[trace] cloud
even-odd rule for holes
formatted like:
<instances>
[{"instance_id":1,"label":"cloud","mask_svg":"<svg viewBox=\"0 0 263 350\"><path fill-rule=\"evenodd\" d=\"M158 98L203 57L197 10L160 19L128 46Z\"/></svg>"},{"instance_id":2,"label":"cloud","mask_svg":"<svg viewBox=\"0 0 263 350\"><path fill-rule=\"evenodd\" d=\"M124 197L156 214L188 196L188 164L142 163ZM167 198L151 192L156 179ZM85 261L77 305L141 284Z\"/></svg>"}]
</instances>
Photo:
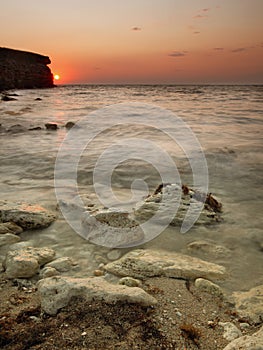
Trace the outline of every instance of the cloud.
<instances>
[{"instance_id":1,"label":"cloud","mask_svg":"<svg viewBox=\"0 0 263 350\"><path fill-rule=\"evenodd\" d=\"M170 53L169 52L168 56L173 57L184 57L186 55L187 51L180 52L178 51L174 51Z\"/></svg>"},{"instance_id":2,"label":"cloud","mask_svg":"<svg viewBox=\"0 0 263 350\"><path fill-rule=\"evenodd\" d=\"M196 14L198 15L193 16L193 18L198 19L209 17L206 15L200 14Z\"/></svg>"},{"instance_id":3,"label":"cloud","mask_svg":"<svg viewBox=\"0 0 263 350\"><path fill-rule=\"evenodd\" d=\"M130 30L135 31L140 31L143 29L140 27L134 26L136 27L134 27Z\"/></svg>"},{"instance_id":4,"label":"cloud","mask_svg":"<svg viewBox=\"0 0 263 350\"><path fill-rule=\"evenodd\" d=\"M222 51L225 49L221 47L216 47L214 48L213 49L213 50L218 51Z\"/></svg>"},{"instance_id":5,"label":"cloud","mask_svg":"<svg viewBox=\"0 0 263 350\"><path fill-rule=\"evenodd\" d=\"M243 52L247 50L247 48L241 47L242 48L237 48L230 51L233 53Z\"/></svg>"}]
</instances>

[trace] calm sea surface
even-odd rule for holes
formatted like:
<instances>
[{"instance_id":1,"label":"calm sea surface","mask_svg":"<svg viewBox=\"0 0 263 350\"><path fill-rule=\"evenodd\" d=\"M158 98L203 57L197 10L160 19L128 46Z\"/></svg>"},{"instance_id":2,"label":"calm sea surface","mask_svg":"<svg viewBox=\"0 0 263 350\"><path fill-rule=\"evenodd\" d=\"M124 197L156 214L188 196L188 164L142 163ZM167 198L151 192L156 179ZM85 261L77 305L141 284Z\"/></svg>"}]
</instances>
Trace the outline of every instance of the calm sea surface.
<instances>
[{"instance_id":1,"label":"calm sea surface","mask_svg":"<svg viewBox=\"0 0 263 350\"><path fill-rule=\"evenodd\" d=\"M106 106L121 103L145 103L148 113L142 122L148 123L147 117L152 105L171 111L189 126L198 139L207 161L209 174L209 190L224 204L223 222L215 226L201 227L193 227L187 234L181 234L179 228L169 227L160 236L143 246L147 247L187 253L223 265L228 269L230 277L222 284L226 289L233 290L247 289L263 283L263 234L262 203L263 191L262 182L263 138L263 86L104 86L74 85L45 90L23 90L15 91L17 101L0 102L0 122L3 126L0 130L0 185L1 199L38 203L52 210L56 210L57 202L54 189L54 167L58 150L67 132L64 126L68 121L76 122L84 118L92 131L100 128L102 120L91 112ZM186 155L168 138L155 129L133 125L126 129L117 125L103 133L87 147L80 160L78 171L78 182L80 194L90 203L99 201L92 185L93 170L99 155L112 144L124 138L147 138L165 148L175 162L182 182L191 186L193 182L192 170ZM74 274L80 276L89 276L101 261L106 262L109 249L92 245L77 235L61 216L51 227L40 231L24 232L20 237L36 246L48 246L54 248L59 256L71 256L80 264ZM130 187L133 180L144 179L151 191L160 183L160 177L154 167L138 159L127 159L117 167L112 177L112 186L117 197L125 201L130 195ZM207 240L228 248L228 253L208 254L187 249L189 243L198 240ZM12 133L4 131L16 123L28 128L40 126L43 130L27 131L20 133ZM58 123L58 131L47 131L43 125L48 122ZM112 158L110 151L108 157L109 164ZM5 254L2 248L0 259ZM163 120L163 128L168 127ZM158 117L162 121L162 112Z\"/></svg>"}]
</instances>

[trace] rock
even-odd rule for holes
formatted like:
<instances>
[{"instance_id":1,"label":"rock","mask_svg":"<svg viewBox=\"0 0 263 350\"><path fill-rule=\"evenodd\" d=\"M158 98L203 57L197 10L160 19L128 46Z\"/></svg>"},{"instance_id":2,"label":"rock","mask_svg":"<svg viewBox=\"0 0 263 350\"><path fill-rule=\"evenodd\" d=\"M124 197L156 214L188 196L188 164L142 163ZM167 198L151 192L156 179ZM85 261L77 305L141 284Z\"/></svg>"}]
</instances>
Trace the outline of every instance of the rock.
<instances>
[{"instance_id":1,"label":"rock","mask_svg":"<svg viewBox=\"0 0 263 350\"><path fill-rule=\"evenodd\" d=\"M224 350L263 350L263 326L262 326L259 331L258 331L251 336L246 335L234 340L223 349Z\"/></svg>"},{"instance_id":2,"label":"rock","mask_svg":"<svg viewBox=\"0 0 263 350\"><path fill-rule=\"evenodd\" d=\"M59 272L53 267L47 266L43 268L40 272L40 278L42 279L54 276L59 275Z\"/></svg>"},{"instance_id":3,"label":"rock","mask_svg":"<svg viewBox=\"0 0 263 350\"><path fill-rule=\"evenodd\" d=\"M43 129L39 126L35 126L37 127L32 127L27 130L31 131L36 131L41 130Z\"/></svg>"},{"instance_id":4,"label":"rock","mask_svg":"<svg viewBox=\"0 0 263 350\"><path fill-rule=\"evenodd\" d=\"M208 280L201 278L199 278L195 280L195 285L198 289L208 293L222 298L224 295L223 291L222 291L221 287L214 283Z\"/></svg>"},{"instance_id":5,"label":"rock","mask_svg":"<svg viewBox=\"0 0 263 350\"><path fill-rule=\"evenodd\" d=\"M118 260L109 263L104 267L106 271L119 276L129 276L137 278L144 278L148 277L161 276L177 278L195 279L200 277L210 279L212 280L225 278L226 273L225 268L222 266L207 262L197 258L177 253L161 251L147 250L135 250L128 253Z\"/></svg>"},{"instance_id":6,"label":"rock","mask_svg":"<svg viewBox=\"0 0 263 350\"><path fill-rule=\"evenodd\" d=\"M71 121L68 121L65 125L66 128L69 129L70 129L75 126L75 123Z\"/></svg>"},{"instance_id":7,"label":"rock","mask_svg":"<svg viewBox=\"0 0 263 350\"><path fill-rule=\"evenodd\" d=\"M58 276L60 277L52 277L43 279L39 281L37 286L40 294L41 304L42 310L48 314L55 315L58 310L66 306L72 297L77 296L83 296L88 302L97 301L103 301L110 304L114 304L118 301L123 301L129 303L134 303L146 306L150 306L157 303L156 299L151 296L141 289L136 287L132 288L125 286L115 285L108 282L103 277L77 278L64 277Z\"/></svg>"},{"instance_id":8,"label":"rock","mask_svg":"<svg viewBox=\"0 0 263 350\"><path fill-rule=\"evenodd\" d=\"M2 101L8 102L9 101L15 101L18 99L9 96L7 95L3 95L2 97Z\"/></svg>"},{"instance_id":9,"label":"rock","mask_svg":"<svg viewBox=\"0 0 263 350\"><path fill-rule=\"evenodd\" d=\"M35 275L38 271L40 266L50 261L54 258L55 254L54 250L50 248L39 248L27 247L29 248L24 248L17 250L10 251L6 254L6 258L4 262L5 271L8 278L29 278Z\"/></svg>"},{"instance_id":10,"label":"rock","mask_svg":"<svg viewBox=\"0 0 263 350\"><path fill-rule=\"evenodd\" d=\"M0 223L0 234L9 233L15 234L19 234L23 232L23 229L19 226L12 222L7 222L3 223Z\"/></svg>"},{"instance_id":11,"label":"rock","mask_svg":"<svg viewBox=\"0 0 263 350\"><path fill-rule=\"evenodd\" d=\"M73 265L74 265L72 261L69 257L62 257L57 259L56 259L49 263L44 266L49 267L51 267L56 269L57 271L62 272L66 272L72 269Z\"/></svg>"},{"instance_id":12,"label":"rock","mask_svg":"<svg viewBox=\"0 0 263 350\"><path fill-rule=\"evenodd\" d=\"M140 280L132 278L133 277L124 277L120 279L118 283L121 285L125 285L129 287L141 287L142 283Z\"/></svg>"},{"instance_id":13,"label":"rock","mask_svg":"<svg viewBox=\"0 0 263 350\"><path fill-rule=\"evenodd\" d=\"M9 233L4 233L6 234L0 234L0 247L4 245L9 245L20 241L20 237L17 236L13 234Z\"/></svg>"},{"instance_id":14,"label":"rock","mask_svg":"<svg viewBox=\"0 0 263 350\"><path fill-rule=\"evenodd\" d=\"M33 243L34 242L28 241L20 241L22 242L15 243L11 245L10 244L9 251L11 251L25 249L25 248L32 247Z\"/></svg>"},{"instance_id":15,"label":"rock","mask_svg":"<svg viewBox=\"0 0 263 350\"><path fill-rule=\"evenodd\" d=\"M58 125L55 123L46 123L45 126L47 130L53 130L53 131L58 129Z\"/></svg>"},{"instance_id":16,"label":"rock","mask_svg":"<svg viewBox=\"0 0 263 350\"><path fill-rule=\"evenodd\" d=\"M116 260L120 258L122 254L121 250L115 249L111 250L111 251L107 253L107 258L112 261L115 260Z\"/></svg>"},{"instance_id":17,"label":"rock","mask_svg":"<svg viewBox=\"0 0 263 350\"><path fill-rule=\"evenodd\" d=\"M223 336L226 340L231 341L242 336L242 334L241 332L233 323L229 322L219 322L218 324L224 328L224 331Z\"/></svg>"},{"instance_id":18,"label":"rock","mask_svg":"<svg viewBox=\"0 0 263 350\"><path fill-rule=\"evenodd\" d=\"M197 240L199 241L194 241L190 243L187 245L187 249L192 252L196 252L198 253L212 255L218 257L223 256L223 257L231 255L231 251L223 246L219 245L212 241L202 240Z\"/></svg>"},{"instance_id":19,"label":"rock","mask_svg":"<svg viewBox=\"0 0 263 350\"><path fill-rule=\"evenodd\" d=\"M158 223L166 223L170 222L170 225L175 225L173 226L181 225L184 220L190 205L193 210L199 211L200 202L204 202L204 206L195 224L211 224L220 221L220 214L222 206L216 199L211 196L211 194L207 195L199 193L191 189L184 185L182 187L176 184L160 184L154 193L135 206L134 216L135 220L141 223L146 221L153 217L158 211ZM175 215L174 213L174 209L180 200L180 204Z\"/></svg>"},{"instance_id":20,"label":"rock","mask_svg":"<svg viewBox=\"0 0 263 350\"><path fill-rule=\"evenodd\" d=\"M103 276L104 274L105 273L101 270L97 269L98 270L94 270L93 273L94 276Z\"/></svg>"},{"instance_id":21,"label":"rock","mask_svg":"<svg viewBox=\"0 0 263 350\"><path fill-rule=\"evenodd\" d=\"M101 208L103 209L97 209L93 211L88 212L84 212L82 216L82 220L81 224L83 235L87 240L98 245L105 246L111 248L115 248L132 245L138 244L142 242L144 238L144 234L138 223L137 223L130 217L128 212L123 210L111 209L112 208L107 209Z\"/></svg>"},{"instance_id":22,"label":"rock","mask_svg":"<svg viewBox=\"0 0 263 350\"><path fill-rule=\"evenodd\" d=\"M263 285L259 285L259 286L253 288L248 291L244 292L234 292L233 295L234 300L236 309L240 316L244 318L248 318L255 323L257 323L262 322L263 316Z\"/></svg>"},{"instance_id":23,"label":"rock","mask_svg":"<svg viewBox=\"0 0 263 350\"><path fill-rule=\"evenodd\" d=\"M42 98L38 98L40 97L36 98L35 97L35 101L42 101Z\"/></svg>"},{"instance_id":24,"label":"rock","mask_svg":"<svg viewBox=\"0 0 263 350\"><path fill-rule=\"evenodd\" d=\"M56 219L55 215L42 207L37 205L33 205L26 203L13 203L4 201L0 201L0 222L7 222L11 221L15 223L21 227L26 230L29 229L43 228L48 226Z\"/></svg>"},{"instance_id":25,"label":"rock","mask_svg":"<svg viewBox=\"0 0 263 350\"><path fill-rule=\"evenodd\" d=\"M12 125L11 127L7 129L7 132L12 133L22 133L27 131L27 128L23 126L20 124L15 124L17 125Z\"/></svg>"},{"instance_id":26,"label":"rock","mask_svg":"<svg viewBox=\"0 0 263 350\"><path fill-rule=\"evenodd\" d=\"M50 70L47 65L51 63L50 59L46 56L44 56L34 53L6 48L0 47L0 91L5 90L16 89L39 88L48 88L54 86L53 81L53 76Z\"/></svg>"}]
</instances>

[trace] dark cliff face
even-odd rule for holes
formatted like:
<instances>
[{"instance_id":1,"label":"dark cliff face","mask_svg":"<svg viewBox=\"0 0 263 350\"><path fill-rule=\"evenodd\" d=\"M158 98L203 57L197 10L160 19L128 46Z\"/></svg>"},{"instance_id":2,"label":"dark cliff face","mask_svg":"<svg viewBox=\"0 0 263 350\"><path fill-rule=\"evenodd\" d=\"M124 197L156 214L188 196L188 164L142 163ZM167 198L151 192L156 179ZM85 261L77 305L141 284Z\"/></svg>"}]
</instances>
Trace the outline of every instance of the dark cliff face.
<instances>
[{"instance_id":1,"label":"dark cliff face","mask_svg":"<svg viewBox=\"0 0 263 350\"><path fill-rule=\"evenodd\" d=\"M34 53L24 51L16 50L5 48L0 48L0 90L16 89L39 88L49 88L54 86L53 81L53 75L50 69L47 65L51 63L49 57Z\"/></svg>"}]
</instances>

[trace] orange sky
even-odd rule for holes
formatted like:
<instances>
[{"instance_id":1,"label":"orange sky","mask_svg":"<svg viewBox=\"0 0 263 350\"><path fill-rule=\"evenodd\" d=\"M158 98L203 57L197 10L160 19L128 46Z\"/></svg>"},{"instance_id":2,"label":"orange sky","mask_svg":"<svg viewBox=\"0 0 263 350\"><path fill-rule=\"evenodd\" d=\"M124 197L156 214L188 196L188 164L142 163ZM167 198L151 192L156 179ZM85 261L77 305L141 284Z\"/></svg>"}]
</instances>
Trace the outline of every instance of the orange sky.
<instances>
[{"instance_id":1,"label":"orange sky","mask_svg":"<svg viewBox=\"0 0 263 350\"><path fill-rule=\"evenodd\" d=\"M48 55L52 61L51 68L54 74L60 74L60 84L78 83L263 83L263 27L262 22L263 0L110 0L47 0L43 1L31 0L9 0L1 4L0 22L1 46L31 51Z\"/></svg>"}]
</instances>

